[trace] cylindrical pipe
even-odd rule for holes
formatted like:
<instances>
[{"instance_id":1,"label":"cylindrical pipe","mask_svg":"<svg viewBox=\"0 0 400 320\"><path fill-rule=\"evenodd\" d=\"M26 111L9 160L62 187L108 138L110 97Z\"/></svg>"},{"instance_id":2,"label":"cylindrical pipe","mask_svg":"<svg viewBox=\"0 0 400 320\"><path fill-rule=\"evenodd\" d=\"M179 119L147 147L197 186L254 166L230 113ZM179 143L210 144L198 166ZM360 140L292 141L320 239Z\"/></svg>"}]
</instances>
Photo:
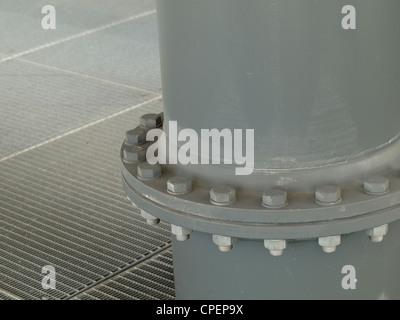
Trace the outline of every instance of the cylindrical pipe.
<instances>
[{"instance_id":1,"label":"cylindrical pipe","mask_svg":"<svg viewBox=\"0 0 400 320\"><path fill-rule=\"evenodd\" d=\"M392 117L398 110L400 74L400 40L398 34L400 27L400 1L388 0L383 3L374 0L356 1L303 0L299 1L255 0L248 1L232 0L176 0L164 1L157 1L165 117L166 122L176 119L179 129L191 128L200 133L200 129L255 129L255 176L265 174L268 170L307 169L352 161L377 152L397 140L399 126L397 117ZM223 175L230 180L220 167L213 171L211 167L186 166L177 168L191 174L210 178ZM357 11L357 30L342 29L342 7L353 4ZM254 177L236 180L238 184L254 185Z\"/></svg>"},{"instance_id":2,"label":"cylindrical pipe","mask_svg":"<svg viewBox=\"0 0 400 320\"><path fill-rule=\"evenodd\" d=\"M169 129L169 121L177 121L178 130L192 128L201 136L201 129L255 129L254 172L248 176L234 176L234 166L228 164L204 165L167 164L162 166L163 176L154 177L154 181L136 181L136 166L124 165L123 174L127 193L153 215L173 224L172 230L179 240L191 238L184 243L173 241L176 293L177 299L293 299L350 298L383 299L400 297L400 281L397 275L400 242L397 236L400 224L397 220L399 212L399 190L400 148L398 112L400 65L397 61L400 54L400 2L396 0L376 1L332 0L217 0L157 0L164 106L164 130L170 143L180 145ZM179 173L194 183L190 193L165 197L164 184ZM356 30L345 30L342 26L343 6L355 6ZM355 290L344 285L345 271L354 268ZM281 199L272 201L271 190L279 189ZM302 240L292 234L295 230ZM290 232L280 233L288 227Z\"/></svg>"},{"instance_id":3,"label":"cylindrical pipe","mask_svg":"<svg viewBox=\"0 0 400 320\"><path fill-rule=\"evenodd\" d=\"M173 251L176 299L302 299L398 299L400 295L400 278L398 274L400 259L400 241L398 235L400 231L400 222L390 224L390 230L384 241L378 244L372 242L364 232L342 236L343 243L334 253L328 254L320 250L317 240L290 242L281 256L275 257L269 254L261 241L237 241L232 251L222 254L212 242L209 234L193 233L190 240L184 243L173 240Z\"/></svg>"}]
</instances>

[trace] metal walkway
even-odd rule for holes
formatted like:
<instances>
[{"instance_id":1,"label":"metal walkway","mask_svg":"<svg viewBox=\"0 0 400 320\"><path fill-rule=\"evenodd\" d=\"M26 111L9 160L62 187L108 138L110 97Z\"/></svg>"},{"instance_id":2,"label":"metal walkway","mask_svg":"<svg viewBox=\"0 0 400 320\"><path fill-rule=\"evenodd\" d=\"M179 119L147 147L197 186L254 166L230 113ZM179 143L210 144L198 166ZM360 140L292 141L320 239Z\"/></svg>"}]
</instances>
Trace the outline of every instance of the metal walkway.
<instances>
[{"instance_id":1,"label":"metal walkway","mask_svg":"<svg viewBox=\"0 0 400 320\"><path fill-rule=\"evenodd\" d=\"M169 226L165 224L149 228L127 199L121 185L119 166L119 150L125 132L138 124L138 115L148 112L160 112L162 107L155 3L149 0L91 0L51 1L56 9L57 30L43 30L41 8L48 3L40 0L2 0L0 6L0 265L0 299L174 299L172 261ZM56 289L43 290L42 285L42 266L53 265L56 271Z\"/></svg>"}]
</instances>

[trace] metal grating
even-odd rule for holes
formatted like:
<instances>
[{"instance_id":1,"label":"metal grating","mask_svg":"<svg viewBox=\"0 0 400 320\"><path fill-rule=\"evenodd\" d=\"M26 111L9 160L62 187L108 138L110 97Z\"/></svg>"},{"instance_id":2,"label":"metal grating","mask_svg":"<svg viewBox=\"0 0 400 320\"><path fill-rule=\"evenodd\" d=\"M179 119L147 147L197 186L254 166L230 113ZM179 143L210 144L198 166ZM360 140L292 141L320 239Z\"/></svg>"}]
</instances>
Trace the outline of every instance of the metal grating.
<instances>
[{"instance_id":1,"label":"metal grating","mask_svg":"<svg viewBox=\"0 0 400 320\"><path fill-rule=\"evenodd\" d=\"M112 1L92 0L54 0L50 1L44 0L1 0L0 20L2 28L0 30L0 52L9 55L17 54L59 41L68 37L75 36L93 29L100 28L111 23L117 23L155 9L153 0L116 0ZM41 27L41 21L43 16L41 12L42 7L49 4L55 6L57 13L57 29L44 31Z\"/></svg>"},{"instance_id":2,"label":"metal grating","mask_svg":"<svg viewBox=\"0 0 400 320\"><path fill-rule=\"evenodd\" d=\"M24 299L65 299L141 260L165 246L169 246L170 237L169 226L165 224L149 228L127 200L121 186L119 167L119 148L125 131L137 125L137 115L146 112L160 112L162 103L158 100L55 141L9 159L0 163L0 288ZM57 290L44 291L41 287L41 268L46 265L53 265L57 272Z\"/></svg>"},{"instance_id":3,"label":"metal grating","mask_svg":"<svg viewBox=\"0 0 400 320\"><path fill-rule=\"evenodd\" d=\"M110 28L105 32L96 32L46 49L35 52L23 58L28 60L67 70L117 82L123 84L161 93L161 83L158 42L157 19L155 11L151 11L145 16Z\"/></svg>"},{"instance_id":4,"label":"metal grating","mask_svg":"<svg viewBox=\"0 0 400 320\"><path fill-rule=\"evenodd\" d=\"M142 264L134 267L76 296L74 299L87 300L135 299L140 300L170 300L174 299L173 280L172 255L171 248L167 250Z\"/></svg>"},{"instance_id":5,"label":"metal grating","mask_svg":"<svg viewBox=\"0 0 400 320\"><path fill-rule=\"evenodd\" d=\"M0 86L1 90L0 101L0 158L11 154L17 150L23 149L102 118L131 106L155 97L155 94L85 78L77 75L50 69L17 60L0 63Z\"/></svg>"},{"instance_id":6,"label":"metal grating","mask_svg":"<svg viewBox=\"0 0 400 320\"><path fill-rule=\"evenodd\" d=\"M41 8L48 2L40 0L2 0L0 15L0 92L0 300L19 299L96 299L173 299L173 284L172 261L169 253L170 241L169 225L148 226L127 199L121 185L119 151L125 132L138 124L138 116L146 112L161 112L159 63L155 5L153 0L116 0L111 3L97 0L52 1L57 10L57 30L45 31L40 28ZM44 290L41 285L43 277L41 270L46 264L56 267L56 290Z\"/></svg>"}]
</instances>

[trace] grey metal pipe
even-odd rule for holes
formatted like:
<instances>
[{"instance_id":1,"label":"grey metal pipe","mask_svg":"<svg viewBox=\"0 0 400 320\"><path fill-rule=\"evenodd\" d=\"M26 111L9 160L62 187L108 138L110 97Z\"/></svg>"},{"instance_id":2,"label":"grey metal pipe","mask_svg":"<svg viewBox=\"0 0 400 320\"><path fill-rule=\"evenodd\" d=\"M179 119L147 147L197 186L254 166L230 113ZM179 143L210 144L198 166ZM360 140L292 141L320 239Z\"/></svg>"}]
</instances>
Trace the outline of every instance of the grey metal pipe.
<instances>
[{"instance_id":1,"label":"grey metal pipe","mask_svg":"<svg viewBox=\"0 0 400 320\"><path fill-rule=\"evenodd\" d=\"M171 223L171 231L178 241L173 240L176 293L178 299L279 299L312 299L316 298L343 299L400 299L400 278L397 273L400 261L398 232L400 227L400 108L400 63L400 2L396 0L335 0L157 0L164 105L164 125L161 115L147 115L141 119L141 126L129 132L121 150L123 185L128 196L142 211L142 215L150 225L163 220ZM145 150L156 145L153 140L144 138L149 129L162 126L170 141L174 140L167 123L176 120L179 130L189 128L200 134L202 129L255 129L255 171L249 176L235 176L234 165L159 164L149 165ZM355 31L342 29L342 8L347 5L355 6L357 22ZM345 266L352 266L357 273L357 289L348 290L342 286Z\"/></svg>"},{"instance_id":2,"label":"grey metal pipe","mask_svg":"<svg viewBox=\"0 0 400 320\"><path fill-rule=\"evenodd\" d=\"M269 183L274 184L283 176L293 184L288 187L303 188L327 180L326 171L315 174L307 169L352 162L356 164L347 170L331 170L333 179L338 184L351 176L364 174L364 166L357 164L360 158L373 154L396 142L399 134L399 121L393 115L398 113L400 73L399 55L400 4L397 0L375 1L316 1L312 0L292 1L260 0L243 1L237 0L169 0L157 2L165 115L165 121L177 120L178 129L192 128L199 132L204 128L250 128L255 129L255 174L251 177L235 177L227 167L186 166L177 169L200 178L213 181L223 175L226 182L261 189L265 186L265 174L273 175L277 170L291 170L289 178L284 173L269 177ZM342 30L342 7L351 3L357 8L357 30ZM386 166L384 155L376 162L366 164L369 172Z\"/></svg>"}]
</instances>

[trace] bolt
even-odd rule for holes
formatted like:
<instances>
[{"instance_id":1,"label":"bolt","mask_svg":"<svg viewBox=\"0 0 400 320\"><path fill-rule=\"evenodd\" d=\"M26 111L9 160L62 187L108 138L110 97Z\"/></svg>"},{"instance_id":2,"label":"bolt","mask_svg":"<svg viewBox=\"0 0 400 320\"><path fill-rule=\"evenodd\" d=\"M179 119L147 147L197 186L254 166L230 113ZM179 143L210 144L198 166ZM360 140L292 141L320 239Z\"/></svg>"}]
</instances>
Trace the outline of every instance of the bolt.
<instances>
[{"instance_id":1,"label":"bolt","mask_svg":"<svg viewBox=\"0 0 400 320\"><path fill-rule=\"evenodd\" d=\"M126 132L126 142L131 145L138 145L142 144L146 142L146 130L138 126L136 128Z\"/></svg>"},{"instance_id":2,"label":"bolt","mask_svg":"<svg viewBox=\"0 0 400 320\"><path fill-rule=\"evenodd\" d=\"M147 129L151 129L159 127L162 125L162 118L160 114L159 114L149 113L151 114L146 114L140 117L140 124L143 128Z\"/></svg>"},{"instance_id":3,"label":"bolt","mask_svg":"<svg viewBox=\"0 0 400 320\"><path fill-rule=\"evenodd\" d=\"M140 161L144 161L146 158L146 150L143 148L139 146L126 146L123 151L124 159L126 162L131 163L136 163Z\"/></svg>"},{"instance_id":4,"label":"bolt","mask_svg":"<svg viewBox=\"0 0 400 320\"><path fill-rule=\"evenodd\" d=\"M149 180L157 178L161 176L161 166L158 164L152 165L146 162L145 162L138 164L138 178L144 180Z\"/></svg>"},{"instance_id":5,"label":"bolt","mask_svg":"<svg viewBox=\"0 0 400 320\"><path fill-rule=\"evenodd\" d=\"M213 235L213 241L218 247L218 249L222 252L227 252L231 250L232 250L234 241L234 239L230 237L218 235Z\"/></svg>"},{"instance_id":6,"label":"bolt","mask_svg":"<svg viewBox=\"0 0 400 320\"><path fill-rule=\"evenodd\" d=\"M327 185L321 187L316 190L315 195L315 201L319 204L323 206L327 206L336 204L340 202L341 200L341 189L335 186L331 185Z\"/></svg>"},{"instance_id":7,"label":"bolt","mask_svg":"<svg viewBox=\"0 0 400 320\"><path fill-rule=\"evenodd\" d=\"M320 237L318 240L319 245L321 246L323 251L326 253L332 253L336 251L336 247L341 244L341 236L339 235L334 236Z\"/></svg>"},{"instance_id":8,"label":"bolt","mask_svg":"<svg viewBox=\"0 0 400 320\"><path fill-rule=\"evenodd\" d=\"M264 193L262 197L262 205L267 208L273 208L271 209L277 208L281 208L287 205L288 204L287 197L287 192L283 190L278 189L274 189Z\"/></svg>"},{"instance_id":9,"label":"bolt","mask_svg":"<svg viewBox=\"0 0 400 320\"><path fill-rule=\"evenodd\" d=\"M379 242L383 241L383 237L388 233L388 224L387 224L367 230L366 232L369 236L372 242L378 243Z\"/></svg>"},{"instance_id":10,"label":"bolt","mask_svg":"<svg viewBox=\"0 0 400 320\"><path fill-rule=\"evenodd\" d=\"M190 235L192 232L192 230L190 229L178 226L172 224L171 227L171 231L173 235L175 235L177 240L180 241L184 241L188 239L189 239Z\"/></svg>"},{"instance_id":11,"label":"bolt","mask_svg":"<svg viewBox=\"0 0 400 320\"><path fill-rule=\"evenodd\" d=\"M389 181L390 180L385 177L379 176L375 176L371 177L368 177L364 182L364 192L371 195L381 195L387 193L389 190Z\"/></svg>"},{"instance_id":12,"label":"bolt","mask_svg":"<svg viewBox=\"0 0 400 320\"><path fill-rule=\"evenodd\" d=\"M228 205L236 201L236 192L234 188L227 186L216 186L211 189L210 194L210 200L212 204L219 205Z\"/></svg>"},{"instance_id":13,"label":"bolt","mask_svg":"<svg viewBox=\"0 0 400 320\"><path fill-rule=\"evenodd\" d=\"M167 181L167 191L172 194L175 195L179 195L186 194L192 191L192 181L189 179L185 177L180 176L176 176L171 178Z\"/></svg>"},{"instance_id":14,"label":"bolt","mask_svg":"<svg viewBox=\"0 0 400 320\"><path fill-rule=\"evenodd\" d=\"M286 249L287 245L287 240L264 240L264 244L265 248L269 249L271 255L274 256L280 256L283 254L283 250Z\"/></svg>"},{"instance_id":15,"label":"bolt","mask_svg":"<svg viewBox=\"0 0 400 320\"><path fill-rule=\"evenodd\" d=\"M146 221L148 225L157 225L160 221L161 220L157 218L146 212L142 210L141 209L141 214L142 216Z\"/></svg>"}]
</instances>

